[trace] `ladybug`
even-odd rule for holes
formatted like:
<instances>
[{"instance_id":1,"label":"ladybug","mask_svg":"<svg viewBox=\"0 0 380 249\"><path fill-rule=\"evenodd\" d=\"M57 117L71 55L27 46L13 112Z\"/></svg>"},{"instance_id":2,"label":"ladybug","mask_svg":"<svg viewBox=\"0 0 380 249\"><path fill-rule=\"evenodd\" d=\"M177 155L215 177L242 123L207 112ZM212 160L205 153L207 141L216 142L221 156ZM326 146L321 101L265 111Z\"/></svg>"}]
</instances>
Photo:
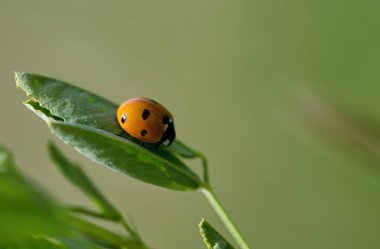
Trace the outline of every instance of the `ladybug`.
<instances>
[{"instance_id":1,"label":"ladybug","mask_svg":"<svg viewBox=\"0 0 380 249\"><path fill-rule=\"evenodd\" d=\"M174 123L172 114L163 106L157 102L148 98L142 97L130 99L121 104L117 110L117 120L124 131L141 142L149 144L155 144L157 147L161 145L168 146L174 141L176 135L175 134Z\"/></svg>"}]
</instances>

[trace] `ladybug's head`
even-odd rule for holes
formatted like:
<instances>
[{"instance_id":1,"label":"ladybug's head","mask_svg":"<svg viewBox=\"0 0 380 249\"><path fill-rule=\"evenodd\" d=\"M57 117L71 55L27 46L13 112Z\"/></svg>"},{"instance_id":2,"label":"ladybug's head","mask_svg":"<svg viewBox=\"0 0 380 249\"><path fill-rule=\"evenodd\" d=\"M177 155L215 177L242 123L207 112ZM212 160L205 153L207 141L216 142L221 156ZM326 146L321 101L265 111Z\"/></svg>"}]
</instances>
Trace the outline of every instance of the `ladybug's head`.
<instances>
[{"instance_id":1,"label":"ladybug's head","mask_svg":"<svg viewBox=\"0 0 380 249\"><path fill-rule=\"evenodd\" d=\"M160 143L164 145L165 146L170 146L175 139L176 135L175 133L174 122L172 122L168 124L168 126L165 131L162 138L161 139Z\"/></svg>"}]
</instances>

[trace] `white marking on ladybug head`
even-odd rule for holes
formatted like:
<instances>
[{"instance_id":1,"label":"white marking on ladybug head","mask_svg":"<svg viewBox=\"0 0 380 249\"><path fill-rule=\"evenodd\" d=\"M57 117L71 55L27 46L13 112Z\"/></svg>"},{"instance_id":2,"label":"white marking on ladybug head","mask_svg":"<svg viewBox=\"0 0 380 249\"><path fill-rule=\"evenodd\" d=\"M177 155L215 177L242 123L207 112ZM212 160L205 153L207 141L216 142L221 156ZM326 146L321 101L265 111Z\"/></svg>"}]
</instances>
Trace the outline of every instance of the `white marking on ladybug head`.
<instances>
[{"instance_id":1,"label":"white marking on ladybug head","mask_svg":"<svg viewBox=\"0 0 380 249\"><path fill-rule=\"evenodd\" d=\"M168 146L170 142L170 141L171 140L167 139L162 143L164 146Z\"/></svg>"}]
</instances>

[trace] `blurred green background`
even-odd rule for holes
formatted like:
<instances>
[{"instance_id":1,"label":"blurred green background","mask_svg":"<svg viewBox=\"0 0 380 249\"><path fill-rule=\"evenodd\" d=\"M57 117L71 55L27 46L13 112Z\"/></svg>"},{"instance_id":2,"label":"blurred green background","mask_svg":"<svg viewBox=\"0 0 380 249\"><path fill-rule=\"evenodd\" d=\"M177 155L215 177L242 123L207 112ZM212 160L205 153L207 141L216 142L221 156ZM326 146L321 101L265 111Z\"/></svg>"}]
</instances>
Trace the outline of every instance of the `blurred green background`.
<instances>
[{"instance_id":1,"label":"blurred green background","mask_svg":"<svg viewBox=\"0 0 380 249\"><path fill-rule=\"evenodd\" d=\"M374 121L380 121L380 14L380 2L373 0L356 1L324 0L303 1L299 0L213 1L26 1L0 0L0 142L7 145L13 150L22 169L67 202L88 204L86 198L65 181L51 165L46 153L46 140L53 139L44 123L21 104L25 98L23 92L15 88L12 71L27 71L62 79L99 94L118 103L135 96L147 96L159 101L171 110L175 118L178 138L207 155L210 163L211 181L218 195L242 232L254 248L380 248L380 177L368 168L378 168L379 164L357 153L332 145L293 119L292 102L297 89L307 87L321 92L335 103ZM204 216L225 235L232 240L200 192L175 192L139 182L112 172L89 161L64 145L59 143L71 157L78 161L106 194L123 212L131 215L145 241L154 248L204 248L196 225Z\"/></svg>"}]
</instances>

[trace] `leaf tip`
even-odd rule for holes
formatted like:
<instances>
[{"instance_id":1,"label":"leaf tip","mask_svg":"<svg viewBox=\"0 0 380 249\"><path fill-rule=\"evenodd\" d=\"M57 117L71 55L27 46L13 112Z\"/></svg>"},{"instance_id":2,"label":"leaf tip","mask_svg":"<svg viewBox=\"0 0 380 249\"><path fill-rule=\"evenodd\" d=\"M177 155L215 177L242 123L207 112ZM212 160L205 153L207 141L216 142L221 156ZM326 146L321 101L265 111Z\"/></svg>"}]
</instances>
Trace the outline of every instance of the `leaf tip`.
<instances>
[{"instance_id":1,"label":"leaf tip","mask_svg":"<svg viewBox=\"0 0 380 249\"><path fill-rule=\"evenodd\" d=\"M20 72L14 72L14 75L16 84L16 88L20 88L19 80L19 76Z\"/></svg>"},{"instance_id":2,"label":"leaf tip","mask_svg":"<svg viewBox=\"0 0 380 249\"><path fill-rule=\"evenodd\" d=\"M29 96L29 92L26 90L25 86L25 82L30 74L26 72L19 72L15 71L14 74L16 86L16 88L20 88L24 90L26 92L27 96Z\"/></svg>"},{"instance_id":3,"label":"leaf tip","mask_svg":"<svg viewBox=\"0 0 380 249\"><path fill-rule=\"evenodd\" d=\"M205 221L206 222L204 218L201 218L201 220L198 226L199 226L199 232L203 240L203 241L207 247L208 249L212 249L211 247L211 243L208 240L206 233L203 226L204 226Z\"/></svg>"},{"instance_id":4,"label":"leaf tip","mask_svg":"<svg viewBox=\"0 0 380 249\"><path fill-rule=\"evenodd\" d=\"M204 223L206 222L205 218L202 217L200 223L198 224L199 230L200 233L203 238L206 239L206 234L204 230Z\"/></svg>"},{"instance_id":5,"label":"leaf tip","mask_svg":"<svg viewBox=\"0 0 380 249\"><path fill-rule=\"evenodd\" d=\"M202 228L204 221L205 223L205 218L202 217L200 222L198 226L201 228Z\"/></svg>"}]
</instances>

